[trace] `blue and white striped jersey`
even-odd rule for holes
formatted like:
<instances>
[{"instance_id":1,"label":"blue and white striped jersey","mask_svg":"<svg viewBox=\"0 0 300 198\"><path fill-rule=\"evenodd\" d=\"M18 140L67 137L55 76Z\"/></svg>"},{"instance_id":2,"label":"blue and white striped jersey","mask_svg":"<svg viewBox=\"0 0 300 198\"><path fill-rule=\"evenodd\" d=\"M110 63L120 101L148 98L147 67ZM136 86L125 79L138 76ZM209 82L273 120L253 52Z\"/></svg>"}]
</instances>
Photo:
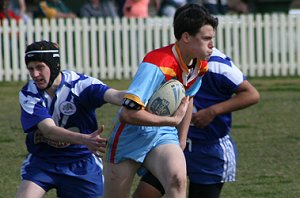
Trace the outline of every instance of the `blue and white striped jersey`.
<instances>
[{"instance_id":1,"label":"blue and white striped jersey","mask_svg":"<svg viewBox=\"0 0 300 198\"><path fill-rule=\"evenodd\" d=\"M62 72L62 81L56 92L55 98L51 98L45 91L38 89L32 80L25 85L19 93L19 100L21 107L21 122L24 132L27 134L26 141L27 148L29 152L49 162L71 162L91 154L91 153L86 146L77 144L70 144L67 142L61 142L50 140L42 136L40 132L37 129L37 124L41 121L47 118L52 118L56 124L56 125L78 133L89 134L98 129L95 109L106 103L104 100L104 93L110 88L99 80L85 75L66 70Z\"/></svg>"},{"instance_id":2,"label":"blue and white striped jersey","mask_svg":"<svg viewBox=\"0 0 300 198\"><path fill-rule=\"evenodd\" d=\"M217 103L227 100L232 97L232 96L238 87L246 78L238 68L234 64L231 59L221 52L215 48L208 62L209 71L204 75L202 81L202 85L197 93L194 98L194 111L197 111L201 109L206 108ZM218 139L224 137L229 133L231 129L231 125L232 117L231 113L221 115L217 116L208 126L202 129L191 126L189 130L188 137L194 140L207 143L212 142L218 141Z\"/></svg>"}]
</instances>

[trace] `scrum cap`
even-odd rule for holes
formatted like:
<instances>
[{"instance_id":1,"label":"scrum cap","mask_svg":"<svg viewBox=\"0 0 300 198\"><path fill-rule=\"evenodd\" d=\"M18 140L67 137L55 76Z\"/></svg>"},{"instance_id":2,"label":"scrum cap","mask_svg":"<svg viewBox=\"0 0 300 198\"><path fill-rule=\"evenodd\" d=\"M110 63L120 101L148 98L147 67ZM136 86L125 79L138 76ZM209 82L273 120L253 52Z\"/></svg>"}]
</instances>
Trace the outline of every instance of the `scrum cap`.
<instances>
[{"instance_id":1,"label":"scrum cap","mask_svg":"<svg viewBox=\"0 0 300 198\"><path fill-rule=\"evenodd\" d=\"M47 41L38 41L40 42L35 42L27 46L25 53L25 62L28 67L29 62L36 61L44 62L50 69L51 73L49 83L46 89L50 87L53 83L55 79L58 75L60 72L60 60L59 49L58 44Z\"/></svg>"}]
</instances>

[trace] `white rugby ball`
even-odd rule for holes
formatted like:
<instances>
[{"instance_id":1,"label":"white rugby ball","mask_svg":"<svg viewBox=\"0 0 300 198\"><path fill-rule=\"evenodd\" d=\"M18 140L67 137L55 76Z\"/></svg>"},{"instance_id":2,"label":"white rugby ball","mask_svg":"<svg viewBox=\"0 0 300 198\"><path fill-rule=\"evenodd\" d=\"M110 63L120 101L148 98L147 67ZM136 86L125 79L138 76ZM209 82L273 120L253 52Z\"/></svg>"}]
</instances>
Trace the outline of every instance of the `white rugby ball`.
<instances>
[{"instance_id":1,"label":"white rugby ball","mask_svg":"<svg viewBox=\"0 0 300 198\"><path fill-rule=\"evenodd\" d=\"M185 97L185 91L184 87L181 82L178 81L178 80L172 79L165 83L153 94L149 100L148 104L147 102L146 110L157 115L166 116L171 116L176 111L180 104L182 99Z\"/></svg>"}]
</instances>

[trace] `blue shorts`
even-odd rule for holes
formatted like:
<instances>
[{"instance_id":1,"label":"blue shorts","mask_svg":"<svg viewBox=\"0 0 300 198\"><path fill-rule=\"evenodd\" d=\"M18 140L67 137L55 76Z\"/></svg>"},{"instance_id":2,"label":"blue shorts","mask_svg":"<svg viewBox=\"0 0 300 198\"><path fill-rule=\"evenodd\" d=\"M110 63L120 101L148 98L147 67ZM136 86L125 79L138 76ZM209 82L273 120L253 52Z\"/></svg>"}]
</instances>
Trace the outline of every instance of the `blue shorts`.
<instances>
[{"instance_id":1,"label":"blue shorts","mask_svg":"<svg viewBox=\"0 0 300 198\"><path fill-rule=\"evenodd\" d=\"M139 163L143 163L148 153L153 149L161 145L166 144L179 144L178 139L177 129L174 127L169 127L137 126L129 125L131 126L126 126L126 130L121 130L123 129L122 124L119 126L114 126L116 127L109 140L107 149L106 154L106 161L112 163L118 163L124 160L130 159L134 161Z\"/></svg>"},{"instance_id":2,"label":"blue shorts","mask_svg":"<svg viewBox=\"0 0 300 198\"><path fill-rule=\"evenodd\" d=\"M101 159L93 155L90 156L72 163L52 163L46 162L40 158L33 156L31 153L24 161L21 170L21 175L23 180L31 181L43 188L46 192L54 188L56 189L58 197L74 197L95 198L103 195L103 185L102 164Z\"/></svg>"},{"instance_id":3,"label":"blue shorts","mask_svg":"<svg viewBox=\"0 0 300 198\"><path fill-rule=\"evenodd\" d=\"M212 184L228 182L235 181L236 171L236 167L237 155L236 146L228 134L215 142L210 143L193 141L190 139L187 140L187 144L186 148L184 152L186 158L187 168L187 173L191 182L199 184Z\"/></svg>"}]
</instances>

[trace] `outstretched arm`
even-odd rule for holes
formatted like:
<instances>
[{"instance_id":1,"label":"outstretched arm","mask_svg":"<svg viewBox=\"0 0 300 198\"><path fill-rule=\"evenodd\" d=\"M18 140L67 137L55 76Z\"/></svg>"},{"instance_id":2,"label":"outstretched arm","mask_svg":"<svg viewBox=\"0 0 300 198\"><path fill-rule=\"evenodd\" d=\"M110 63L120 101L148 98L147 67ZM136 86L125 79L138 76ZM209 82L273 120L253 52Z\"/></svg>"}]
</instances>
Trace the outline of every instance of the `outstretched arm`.
<instances>
[{"instance_id":1,"label":"outstretched arm","mask_svg":"<svg viewBox=\"0 0 300 198\"><path fill-rule=\"evenodd\" d=\"M104 95L104 100L109 103L120 106L122 105L123 97L125 95L126 91L121 91L111 88L107 90Z\"/></svg>"},{"instance_id":2,"label":"outstretched arm","mask_svg":"<svg viewBox=\"0 0 300 198\"><path fill-rule=\"evenodd\" d=\"M38 128L39 132L41 132L44 137L53 140L65 142L68 142L72 144L82 144L86 146L89 150L95 154L99 155L103 153L106 145L107 140L104 138L100 137L100 135L104 129L104 126L102 126L97 130L94 132L90 134L85 134L74 132L71 131L61 127L56 126L54 122L51 118L48 118L38 123Z\"/></svg>"}]
</instances>

